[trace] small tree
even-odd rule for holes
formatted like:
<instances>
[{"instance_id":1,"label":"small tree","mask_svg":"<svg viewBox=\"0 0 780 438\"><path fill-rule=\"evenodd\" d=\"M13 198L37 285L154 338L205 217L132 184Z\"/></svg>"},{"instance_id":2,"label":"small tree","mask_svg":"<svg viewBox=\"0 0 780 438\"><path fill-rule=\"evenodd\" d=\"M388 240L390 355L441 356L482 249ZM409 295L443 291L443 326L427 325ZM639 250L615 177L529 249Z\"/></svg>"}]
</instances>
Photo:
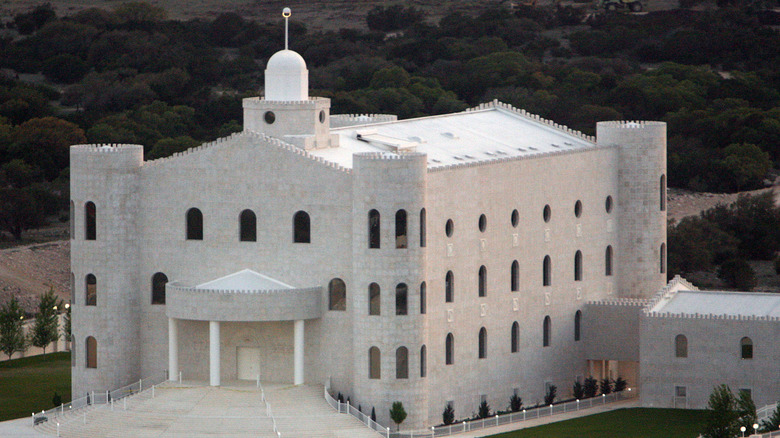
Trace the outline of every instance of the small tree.
<instances>
[{"instance_id":1,"label":"small tree","mask_svg":"<svg viewBox=\"0 0 780 438\"><path fill-rule=\"evenodd\" d=\"M23 329L23 323L24 313L15 297L14 297L0 308L0 350L7 355L9 360L14 353L24 351L27 345L27 341Z\"/></svg>"},{"instance_id":2,"label":"small tree","mask_svg":"<svg viewBox=\"0 0 780 438\"><path fill-rule=\"evenodd\" d=\"M780 403L778 403L775 410L772 415L767 418L766 420L762 420L761 425L761 432L768 432L778 430L780 427Z\"/></svg>"},{"instance_id":3,"label":"small tree","mask_svg":"<svg viewBox=\"0 0 780 438\"><path fill-rule=\"evenodd\" d=\"M455 422L455 415L454 410L451 404L447 403L444 410L442 414L442 421L444 425L449 425Z\"/></svg>"},{"instance_id":4,"label":"small tree","mask_svg":"<svg viewBox=\"0 0 780 438\"><path fill-rule=\"evenodd\" d=\"M66 311L64 317L63 331L62 335L64 339L67 343L68 350L70 350L70 346L72 341L71 318L71 306L66 304Z\"/></svg>"},{"instance_id":5,"label":"small tree","mask_svg":"<svg viewBox=\"0 0 780 438\"><path fill-rule=\"evenodd\" d=\"M33 346L43 349L44 355L46 354L46 348L49 344L58 340L59 336L58 312L63 306L63 301L54 294L53 287L49 291L39 297L39 303L34 326L31 334L30 341Z\"/></svg>"},{"instance_id":6,"label":"small tree","mask_svg":"<svg viewBox=\"0 0 780 438\"><path fill-rule=\"evenodd\" d=\"M625 390L627 386L627 381L621 377L619 375L618 378L614 381L613 390L615 392L621 392Z\"/></svg>"},{"instance_id":7,"label":"small tree","mask_svg":"<svg viewBox=\"0 0 780 438\"><path fill-rule=\"evenodd\" d=\"M579 400L584 398L584 388L582 384L578 380L576 381L575 381L572 388L572 392L574 397Z\"/></svg>"},{"instance_id":8,"label":"small tree","mask_svg":"<svg viewBox=\"0 0 780 438\"><path fill-rule=\"evenodd\" d=\"M482 419L486 418L490 416L490 407L486 400L482 400L480 404L478 410L478 417Z\"/></svg>"},{"instance_id":9,"label":"small tree","mask_svg":"<svg viewBox=\"0 0 780 438\"><path fill-rule=\"evenodd\" d=\"M732 438L738 435L739 431L738 414L736 408L736 401L728 386L721 385L713 389L709 399L704 431L701 435L705 438Z\"/></svg>"},{"instance_id":10,"label":"small tree","mask_svg":"<svg viewBox=\"0 0 780 438\"><path fill-rule=\"evenodd\" d=\"M406 419L407 415L402 403L403 402L397 401L393 403L389 413L392 420L397 426L397 430L400 430L400 424Z\"/></svg>"},{"instance_id":11,"label":"small tree","mask_svg":"<svg viewBox=\"0 0 780 438\"><path fill-rule=\"evenodd\" d=\"M509 407L512 412L517 412L521 410L523 405L522 398L517 395L518 394L513 394L510 398L510 403Z\"/></svg>"},{"instance_id":12,"label":"small tree","mask_svg":"<svg viewBox=\"0 0 780 438\"><path fill-rule=\"evenodd\" d=\"M372 421L376 422L376 416L375 409L376 408L372 407L371 414L370 416Z\"/></svg>"},{"instance_id":13,"label":"small tree","mask_svg":"<svg viewBox=\"0 0 780 438\"><path fill-rule=\"evenodd\" d=\"M598 389L598 383L596 379L590 376L585 379L583 388L584 392L586 398L591 398L596 396Z\"/></svg>"},{"instance_id":14,"label":"small tree","mask_svg":"<svg viewBox=\"0 0 780 438\"><path fill-rule=\"evenodd\" d=\"M55 391L52 401L53 406L56 407L62 405L62 397Z\"/></svg>"},{"instance_id":15,"label":"small tree","mask_svg":"<svg viewBox=\"0 0 780 438\"><path fill-rule=\"evenodd\" d=\"M748 430L752 429L752 425L757 423L757 413L755 404L749 392L747 391L739 391L739 396L736 400L737 415L739 416L738 421L738 426L745 426Z\"/></svg>"},{"instance_id":16,"label":"small tree","mask_svg":"<svg viewBox=\"0 0 780 438\"><path fill-rule=\"evenodd\" d=\"M552 404L557 396L557 386L555 385L549 385L546 394L544 398L545 404L548 405Z\"/></svg>"},{"instance_id":17,"label":"small tree","mask_svg":"<svg viewBox=\"0 0 780 438\"><path fill-rule=\"evenodd\" d=\"M600 383L599 387L601 394L610 394L612 391L612 383L609 378L605 378L600 381Z\"/></svg>"}]
</instances>

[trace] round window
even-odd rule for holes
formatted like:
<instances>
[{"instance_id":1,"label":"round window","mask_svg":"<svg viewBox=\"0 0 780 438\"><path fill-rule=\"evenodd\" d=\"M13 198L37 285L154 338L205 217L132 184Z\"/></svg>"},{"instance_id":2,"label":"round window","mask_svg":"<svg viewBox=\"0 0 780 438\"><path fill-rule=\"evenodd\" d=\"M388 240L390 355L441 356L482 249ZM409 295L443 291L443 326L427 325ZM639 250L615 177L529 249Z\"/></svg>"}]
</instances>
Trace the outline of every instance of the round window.
<instances>
[{"instance_id":1,"label":"round window","mask_svg":"<svg viewBox=\"0 0 780 438\"><path fill-rule=\"evenodd\" d=\"M264 115L264 121L268 124L273 124L275 121L275 116L274 112L270 111L266 111Z\"/></svg>"}]
</instances>

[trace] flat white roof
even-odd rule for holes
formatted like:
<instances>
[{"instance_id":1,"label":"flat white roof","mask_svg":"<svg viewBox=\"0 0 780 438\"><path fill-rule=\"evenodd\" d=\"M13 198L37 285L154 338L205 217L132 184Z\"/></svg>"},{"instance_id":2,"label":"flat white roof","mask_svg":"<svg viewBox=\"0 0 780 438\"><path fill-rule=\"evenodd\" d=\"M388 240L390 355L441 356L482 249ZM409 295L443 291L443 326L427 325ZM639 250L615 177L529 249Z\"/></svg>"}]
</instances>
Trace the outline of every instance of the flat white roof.
<instances>
[{"instance_id":1,"label":"flat white roof","mask_svg":"<svg viewBox=\"0 0 780 438\"><path fill-rule=\"evenodd\" d=\"M536 155L578 149L591 148L595 146L593 142L507 109L494 107L476 110L451 114L331 129L331 133L340 135L340 147L310 150L309 153L348 168L352 168L352 154L368 152L395 154L399 151L415 150L427 154L429 169L449 165L488 161L500 158Z\"/></svg>"},{"instance_id":2,"label":"flat white roof","mask_svg":"<svg viewBox=\"0 0 780 438\"><path fill-rule=\"evenodd\" d=\"M245 290L268 290L293 289L293 287L274 279L251 270L247 269L195 286L196 289L220 290L230 291Z\"/></svg>"},{"instance_id":3,"label":"flat white roof","mask_svg":"<svg viewBox=\"0 0 780 438\"><path fill-rule=\"evenodd\" d=\"M711 291L687 291L683 290L662 299L652 308L650 312L663 313L708 314L738 316L757 316L780 317L780 294L766 293L733 292Z\"/></svg>"}]
</instances>

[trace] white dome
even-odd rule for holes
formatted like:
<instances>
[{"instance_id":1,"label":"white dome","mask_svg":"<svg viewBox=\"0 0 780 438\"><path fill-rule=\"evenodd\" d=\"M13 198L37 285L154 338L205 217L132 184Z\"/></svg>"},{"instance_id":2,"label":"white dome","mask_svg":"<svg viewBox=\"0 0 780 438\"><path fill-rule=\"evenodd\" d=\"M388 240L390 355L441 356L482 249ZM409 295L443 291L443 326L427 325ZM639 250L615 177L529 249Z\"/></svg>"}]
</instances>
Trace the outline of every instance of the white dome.
<instances>
[{"instance_id":1,"label":"white dome","mask_svg":"<svg viewBox=\"0 0 780 438\"><path fill-rule=\"evenodd\" d=\"M302 56L294 51L288 50L282 50L274 54L268 61L265 73L265 99L273 101L299 101L308 100L308 72L305 61Z\"/></svg>"}]
</instances>

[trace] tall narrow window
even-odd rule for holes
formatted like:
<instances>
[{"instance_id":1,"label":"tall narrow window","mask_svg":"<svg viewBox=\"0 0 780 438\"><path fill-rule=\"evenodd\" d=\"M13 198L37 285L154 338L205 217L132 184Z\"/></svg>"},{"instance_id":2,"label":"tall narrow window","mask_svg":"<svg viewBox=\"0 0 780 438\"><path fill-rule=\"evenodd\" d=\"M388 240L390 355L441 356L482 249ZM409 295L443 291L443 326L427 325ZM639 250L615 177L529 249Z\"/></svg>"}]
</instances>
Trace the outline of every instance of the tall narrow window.
<instances>
[{"instance_id":1,"label":"tall narrow window","mask_svg":"<svg viewBox=\"0 0 780 438\"><path fill-rule=\"evenodd\" d=\"M426 247L426 211L424 207L420 212L420 247Z\"/></svg>"},{"instance_id":2,"label":"tall narrow window","mask_svg":"<svg viewBox=\"0 0 780 438\"><path fill-rule=\"evenodd\" d=\"M90 201L85 204L85 240L96 240L96 207L94 203Z\"/></svg>"},{"instance_id":3,"label":"tall narrow window","mask_svg":"<svg viewBox=\"0 0 780 438\"><path fill-rule=\"evenodd\" d=\"M517 228L517 227L519 224L519 213L517 209L516 209L512 211L511 216L511 221L512 227Z\"/></svg>"},{"instance_id":4,"label":"tall narrow window","mask_svg":"<svg viewBox=\"0 0 780 438\"><path fill-rule=\"evenodd\" d=\"M304 211L299 211L294 214L293 221L293 243L310 243L311 239L310 230L310 217L308 213Z\"/></svg>"},{"instance_id":5,"label":"tall narrow window","mask_svg":"<svg viewBox=\"0 0 780 438\"><path fill-rule=\"evenodd\" d=\"M186 214L186 240L203 240L203 216L200 210L196 208L190 208Z\"/></svg>"},{"instance_id":6,"label":"tall narrow window","mask_svg":"<svg viewBox=\"0 0 780 438\"><path fill-rule=\"evenodd\" d=\"M664 274L666 273L666 267L667 263L666 258L666 247L665 243L662 243L660 247L659 254L659 261L660 265L659 269L659 273Z\"/></svg>"},{"instance_id":7,"label":"tall narrow window","mask_svg":"<svg viewBox=\"0 0 780 438\"><path fill-rule=\"evenodd\" d=\"M606 247L605 254L605 276L613 276L613 250L611 245Z\"/></svg>"},{"instance_id":8,"label":"tall narrow window","mask_svg":"<svg viewBox=\"0 0 780 438\"><path fill-rule=\"evenodd\" d=\"M519 325L516 321L512 323L511 334L511 353L515 353L519 351Z\"/></svg>"},{"instance_id":9,"label":"tall narrow window","mask_svg":"<svg viewBox=\"0 0 780 438\"><path fill-rule=\"evenodd\" d=\"M369 379L381 379L381 353L378 347L372 346L369 350Z\"/></svg>"},{"instance_id":10,"label":"tall narrow window","mask_svg":"<svg viewBox=\"0 0 780 438\"><path fill-rule=\"evenodd\" d=\"M482 327L479 332L478 339L478 356L481 360L487 357L487 331L485 327Z\"/></svg>"},{"instance_id":11,"label":"tall narrow window","mask_svg":"<svg viewBox=\"0 0 780 438\"><path fill-rule=\"evenodd\" d=\"M487 290L487 273L486 268L484 265L480 267L478 274L478 297L485 297Z\"/></svg>"},{"instance_id":12,"label":"tall narrow window","mask_svg":"<svg viewBox=\"0 0 780 438\"><path fill-rule=\"evenodd\" d=\"M339 278L334 278L329 283L329 310L338 311L346 311L346 286L343 280Z\"/></svg>"},{"instance_id":13,"label":"tall narrow window","mask_svg":"<svg viewBox=\"0 0 780 438\"><path fill-rule=\"evenodd\" d=\"M448 271L445 278L445 302L450 303L454 301L454 276L452 271Z\"/></svg>"},{"instance_id":14,"label":"tall narrow window","mask_svg":"<svg viewBox=\"0 0 780 438\"><path fill-rule=\"evenodd\" d=\"M750 337L743 337L740 342L741 350L741 359L753 359L753 343Z\"/></svg>"},{"instance_id":15,"label":"tall narrow window","mask_svg":"<svg viewBox=\"0 0 780 438\"><path fill-rule=\"evenodd\" d=\"M92 274L88 274L85 279L85 306L96 306L97 298L96 277Z\"/></svg>"},{"instance_id":16,"label":"tall narrow window","mask_svg":"<svg viewBox=\"0 0 780 438\"><path fill-rule=\"evenodd\" d=\"M396 212L395 219L395 240L396 248L407 248L407 214L405 210L401 209Z\"/></svg>"},{"instance_id":17,"label":"tall narrow window","mask_svg":"<svg viewBox=\"0 0 780 438\"><path fill-rule=\"evenodd\" d=\"M551 341L551 320L549 316L545 316L543 323L543 347L546 347L550 345Z\"/></svg>"},{"instance_id":18,"label":"tall narrow window","mask_svg":"<svg viewBox=\"0 0 780 438\"><path fill-rule=\"evenodd\" d=\"M511 291L516 292L514 291L519 291L519 264L517 260L514 260L511 266Z\"/></svg>"},{"instance_id":19,"label":"tall narrow window","mask_svg":"<svg viewBox=\"0 0 780 438\"><path fill-rule=\"evenodd\" d=\"M373 209L368 212L368 224L369 248L380 248L381 241L380 234L380 214L377 210Z\"/></svg>"},{"instance_id":20,"label":"tall narrow window","mask_svg":"<svg viewBox=\"0 0 780 438\"><path fill-rule=\"evenodd\" d=\"M70 239L75 239L75 220L76 222L75 213L75 205L73 201L72 200L70 201L69 220L70 224L69 225Z\"/></svg>"},{"instance_id":21,"label":"tall narrow window","mask_svg":"<svg viewBox=\"0 0 780 438\"><path fill-rule=\"evenodd\" d=\"M486 216L485 214L481 214L478 221L478 225L479 231L484 233L486 230Z\"/></svg>"},{"instance_id":22,"label":"tall narrow window","mask_svg":"<svg viewBox=\"0 0 780 438\"><path fill-rule=\"evenodd\" d=\"M396 379L408 379L408 348L401 346L396 351Z\"/></svg>"},{"instance_id":23,"label":"tall narrow window","mask_svg":"<svg viewBox=\"0 0 780 438\"><path fill-rule=\"evenodd\" d=\"M574 340L576 341L580 341L581 339L581 329L582 313L579 309L575 314L574 323Z\"/></svg>"},{"instance_id":24,"label":"tall narrow window","mask_svg":"<svg viewBox=\"0 0 780 438\"><path fill-rule=\"evenodd\" d=\"M661 175L659 183L659 197L660 211L666 211L667 194L666 179L666 175Z\"/></svg>"},{"instance_id":25,"label":"tall narrow window","mask_svg":"<svg viewBox=\"0 0 780 438\"><path fill-rule=\"evenodd\" d=\"M427 350L425 345L422 345L421 349L420 350L420 377L423 378L427 376L427 360L426 353L427 355Z\"/></svg>"},{"instance_id":26,"label":"tall narrow window","mask_svg":"<svg viewBox=\"0 0 780 438\"><path fill-rule=\"evenodd\" d=\"M70 301L71 305L72 305L76 303L76 288L75 275L72 271L70 274Z\"/></svg>"},{"instance_id":27,"label":"tall narrow window","mask_svg":"<svg viewBox=\"0 0 780 438\"><path fill-rule=\"evenodd\" d=\"M376 283L371 283L368 288L369 292L369 315L380 315L381 309L381 303L380 299L381 295L380 286Z\"/></svg>"},{"instance_id":28,"label":"tall narrow window","mask_svg":"<svg viewBox=\"0 0 780 438\"><path fill-rule=\"evenodd\" d=\"M405 283L401 283L396 286L396 315L408 315L408 288Z\"/></svg>"},{"instance_id":29,"label":"tall narrow window","mask_svg":"<svg viewBox=\"0 0 780 438\"><path fill-rule=\"evenodd\" d=\"M551 259L549 255L546 255L543 261L543 286L551 286Z\"/></svg>"},{"instance_id":30,"label":"tall narrow window","mask_svg":"<svg viewBox=\"0 0 780 438\"><path fill-rule=\"evenodd\" d=\"M420 286L420 313L422 314L426 314L427 312L427 289L426 282L422 282Z\"/></svg>"},{"instance_id":31,"label":"tall narrow window","mask_svg":"<svg viewBox=\"0 0 780 438\"><path fill-rule=\"evenodd\" d=\"M551 208L549 205L545 205L544 209L543 210L543 219L545 223L548 223L550 221L551 217Z\"/></svg>"},{"instance_id":32,"label":"tall narrow window","mask_svg":"<svg viewBox=\"0 0 780 438\"><path fill-rule=\"evenodd\" d=\"M687 337L684 335L680 334L675 337L675 357L680 358L688 358L688 346Z\"/></svg>"},{"instance_id":33,"label":"tall narrow window","mask_svg":"<svg viewBox=\"0 0 780 438\"><path fill-rule=\"evenodd\" d=\"M240 229L240 241L255 242L257 239L256 214L251 210L247 209L241 212L239 217Z\"/></svg>"},{"instance_id":34,"label":"tall narrow window","mask_svg":"<svg viewBox=\"0 0 780 438\"><path fill-rule=\"evenodd\" d=\"M151 283L151 304L156 305L161 305L165 304L166 300L166 292L165 288L168 281L167 277L164 273L158 272L152 276Z\"/></svg>"},{"instance_id":35,"label":"tall narrow window","mask_svg":"<svg viewBox=\"0 0 780 438\"><path fill-rule=\"evenodd\" d=\"M86 338L85 345L86 351L85 364L86 368L97 368L97 342L95 338L91 336Z\"/></svg>"},{"instance_id":36,"label":"tall narrow window","mask_svg":"<svg viewBox=\"0 0 780 438\"><path fill-rule=\"evenodd\" d=\"M454 363L454 338L452 333L448 333L446 337L445 344L445 364L450 365Z\"/></svg>"},{"instance_id":37,"label":"tall narrow window","mask_svg":"<svg viewBox=\"0 0 780 438\"><path fill-rule=\"evenodd\" d=\"M574 261L574 281L582 281L583 260L582 253L579 249L575 254Z\"/></svg>"}]
</instances>

